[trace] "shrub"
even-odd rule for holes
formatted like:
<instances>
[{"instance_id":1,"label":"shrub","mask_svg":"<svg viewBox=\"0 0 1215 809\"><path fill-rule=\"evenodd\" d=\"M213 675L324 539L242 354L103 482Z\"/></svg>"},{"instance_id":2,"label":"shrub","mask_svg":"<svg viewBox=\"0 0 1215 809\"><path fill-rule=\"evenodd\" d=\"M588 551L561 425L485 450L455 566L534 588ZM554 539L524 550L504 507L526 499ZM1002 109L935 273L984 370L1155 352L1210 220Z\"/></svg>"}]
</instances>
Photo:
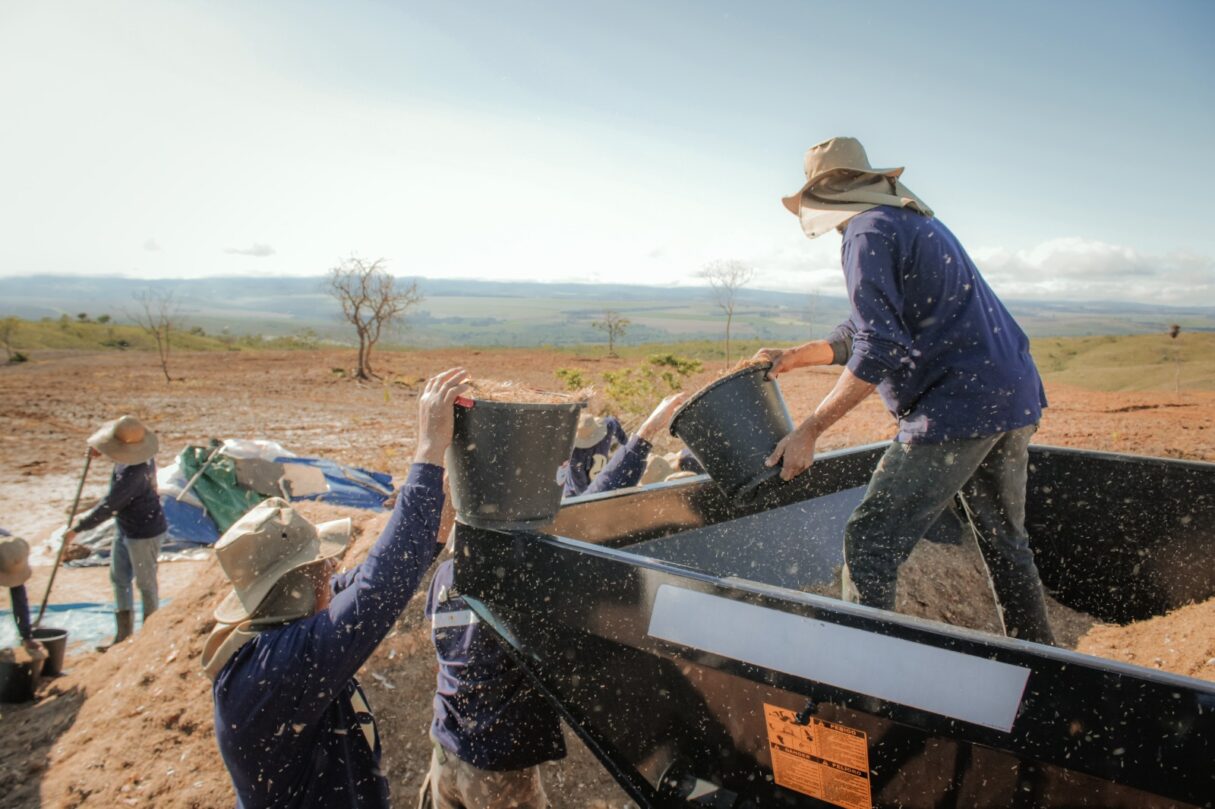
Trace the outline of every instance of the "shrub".
<instances>
[{"instance_id":1,"label":"shrub","mask_svg":"<svg viewBox=\"0 0 1215 809\"><path fill-rule=\"evenodd\" d=\"M573 391L580 390L587 387L588 383L583 372L577 369L565 368L558 368L555 373L557 377L564 385L566 389Z\"/></svg>"},{"instance_id":2,"label":"shrub","mask_svg":"<svg viewBox=\"0 0 1215 809\"><path fill-rule=\"evenodd\" d=\"M682 389L683 383L688 376L701 370L702 366L700 361L668 353L651 355L643 365L604 373L605 393L619 415L626 417L646 415L664 397Z\"/></svg>"}]
</instances>

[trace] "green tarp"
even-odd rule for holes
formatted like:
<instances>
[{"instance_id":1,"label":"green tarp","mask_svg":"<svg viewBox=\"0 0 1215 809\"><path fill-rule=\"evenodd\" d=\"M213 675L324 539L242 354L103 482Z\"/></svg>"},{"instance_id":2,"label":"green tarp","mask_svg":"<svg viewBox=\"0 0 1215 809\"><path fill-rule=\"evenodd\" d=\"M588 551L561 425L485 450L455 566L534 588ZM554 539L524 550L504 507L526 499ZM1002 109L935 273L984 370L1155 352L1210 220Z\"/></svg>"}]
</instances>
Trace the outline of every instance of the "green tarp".
<instances>
[{"instance_id":1,"label":"green tarp","mask_svg":"<svg viewBox=\"0 0 1215 809\"><path fill-rule=\"evenodd\" d=\"M262 495L238 486L234 460L223 455L217 455L189 490L202 501L208 514L216 524L221 535L247 512L264 499ZM178 457L181 472L187 481L193 478L217 447L187 446Z\"/></svg>"}]
</instances>

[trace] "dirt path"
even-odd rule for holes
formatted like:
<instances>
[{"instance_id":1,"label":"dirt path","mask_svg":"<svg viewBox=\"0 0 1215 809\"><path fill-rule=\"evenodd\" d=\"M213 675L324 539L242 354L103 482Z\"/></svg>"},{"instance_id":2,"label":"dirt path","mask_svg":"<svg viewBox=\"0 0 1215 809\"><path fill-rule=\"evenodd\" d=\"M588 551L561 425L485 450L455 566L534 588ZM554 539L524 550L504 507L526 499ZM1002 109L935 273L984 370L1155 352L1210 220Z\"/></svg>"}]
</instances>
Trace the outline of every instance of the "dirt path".
<instances>
[{"instance_id":1,"label":"dirt path","mask_svg":"<svg viewBox=\"0 0 1215 809\"><path fill-rule=\"evenodd\" d=\"M296 451L403 474L414 443L414 393L408 384L445 367L462 364L476 375L551 387L557 367L581 368L595 374L627 364L620 360L582 362L566 353L518 350L385 353L379 369L400 384L358 385L332 372L351 363L347 352L284 352L178 355L173 373L185 379L167 386L144 354L36 354L28 365L0 369L0 409L6 424L0 435L0 525L14 527L38 543L62 521L80 469L85 437L103 420L128 411L146 420L161 435L160 463L169 462L180 447L212 437L271 438ZM39 702L24 707L0 706L0 806L207 807L232 805L232 793L214 745L208 684L196 663L211 622L209 613L227 589L214 562L166 564L161 591L174 598L122 652L76 659L69 674L46 687ZM1050 385L1051 406L1038 437L1039 442L1122 452L1215 460L1215 393L1174 395L1161 393L1098 393ZM426 732L435 664L416 599L360 675L380 719L386 750L385 765L397 806L410 806L429 754ZM555 807L622 806L627 799L576 741L566 761L545 767ZM1086 648L1140 662L1165 658L1179 644L1192 652L1181 662L1202 677L1215 668L1204 659L1214 623L1206 613L1192 617L1159 652L1145 646L1161 633L1148 631L1139 639L1122 637ZM824 450L890 438L890 418L873 398L822 439ZM781 382L794 417L806 416L835 381L835 371L824 369L786 376ZM66 600L110 600L104 568L62 571L55 595ZM364 533L347 562L358 560L383 518L353 511ZM95 496L104 489L106 470L98 469L88 491ZM38 570L31 592L40 594L45 568ZM977 614L967 619L981 624L990 618ZM316 511L316 520L336 513Z\"/></svg>"}]
</instances>

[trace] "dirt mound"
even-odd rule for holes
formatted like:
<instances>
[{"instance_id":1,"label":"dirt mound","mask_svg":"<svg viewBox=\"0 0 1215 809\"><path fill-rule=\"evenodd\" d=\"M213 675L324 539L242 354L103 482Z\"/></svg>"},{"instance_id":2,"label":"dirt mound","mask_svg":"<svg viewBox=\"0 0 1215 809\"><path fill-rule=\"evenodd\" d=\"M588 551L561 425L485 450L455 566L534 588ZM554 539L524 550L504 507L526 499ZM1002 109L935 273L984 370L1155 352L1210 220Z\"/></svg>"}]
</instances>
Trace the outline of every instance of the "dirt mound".
<instances>
[{"instance_id":1,"label":"dirt mound","mask_svg":"<svg viewBox=\"0 0 1215 809\"><path fill-rule=\"evenodd\" d=\"M1183 607L1168 614L1122 626L1102 624L1095 626L1080 639L1077 650L1084 653L1215 682L1215 598Z\"/></svg>"}]
</instances>

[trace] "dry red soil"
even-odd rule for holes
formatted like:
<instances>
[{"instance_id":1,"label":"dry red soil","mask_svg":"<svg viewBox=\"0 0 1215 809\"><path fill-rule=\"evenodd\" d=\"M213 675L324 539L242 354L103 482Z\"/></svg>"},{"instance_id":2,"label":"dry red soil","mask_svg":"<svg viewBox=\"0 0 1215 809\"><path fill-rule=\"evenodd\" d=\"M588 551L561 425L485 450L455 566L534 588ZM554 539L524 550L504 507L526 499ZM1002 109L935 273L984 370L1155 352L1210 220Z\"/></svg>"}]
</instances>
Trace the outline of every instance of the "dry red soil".
<instances>
[{"instance_id":1,"label":"dry red soil","mask_svg":"<svg viewBox=\"0 0 1215 809\"><path fill-rule=\"evenodd\" d=\"M128 411L147 421L161 436L160 463L168 463L182 446L215 437L271 438L298 452L403 474L415 442L416 381L447 367L463 365L475 376L552 389L557 367L579 367L593 376L627 362L526 350L442 351L382 354L377 369L390 381L361 385L332 371L350 364L348 352L195 354L175 357L172 374L183 379L168 386L146 353L38 353L28 365L0 369L0 525L20 525L34 543L43 540L70 503L87 436L103 420ZM213 562L168 564L162 570L162 592L173 599L134 639L108 654L70 657L68 673L45 684L35 704L0 707L0 805L7 807L212 807L233 805L233 794L214 743L209 685L196 662L227 584ZM1100 393L1054 386L1047 389L1052 404L1037 439L1042 443L1215 461L1215 393ZM417 597L360 675L380 723L395 805L412 806L429 756L428 726L435 665ZM1134 627L1089 627L1089 620L1061 608L1052 612L1068 641L1084 651L1215 680L1215 603L1209 602ZM629 801L575 740L568 760L544 767L554 807L623 806ZM964 573L949 579L958 591L930 596L910 589L901 596L906 611L985 629L991 616L967 603ZM891 422L877 401L872 399L823 439L824 450L890 438ZM781 385L795 417L806 415L834 382L833 370L817 370L784 376ZM52 601L108 600L103 569L62 571ZM302 508L314 520L350 513L360 530L344 564L357 563L376 536L385 516L309 503ZM931 570L936 551L926 546L914 562ZM90 493L104 488L104 470L95 470ZM47 571L43 567L31 587L38 597ZM708 370L689 387L711 379Z\"/></svg>"}]
</instances>

